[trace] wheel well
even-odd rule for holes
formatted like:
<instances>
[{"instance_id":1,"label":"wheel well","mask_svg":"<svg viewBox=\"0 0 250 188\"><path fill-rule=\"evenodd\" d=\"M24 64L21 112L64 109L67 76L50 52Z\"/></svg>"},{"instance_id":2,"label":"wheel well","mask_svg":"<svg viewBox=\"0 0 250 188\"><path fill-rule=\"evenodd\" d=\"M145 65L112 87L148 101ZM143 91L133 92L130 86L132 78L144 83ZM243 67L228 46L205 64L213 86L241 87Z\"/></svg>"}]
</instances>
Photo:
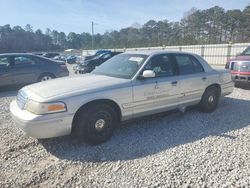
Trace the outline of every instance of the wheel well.
<instances>
[{"instance_id":1,"label":"wheel well","mask_svg":"<svg viewBox=\"0 0 250 188\"><path fill-rule=\"evenodd\" d=\"M221 94L221 86L218 84L213 84L209 85L206 89L206 90L211 87L216 87L218 92L219 97Z\"/></svg>"},{"instance_id":2,"label":"wheel well","mask_svg":"<svg viewBox=\"0 0 250 188\"><path fill-rule=\"evenodd\" d=\"M50 75L54 78L56 78L56 77L53 73L47 72L45 72L41 74L40 75L38 78L38 80L41 79L42 76L46 75Z\"/></svg>"},{"instance_id":3,"label":"wheel well","mask_svg":"<svg viewBox=\"0 0 250 188\"><path fill-rule=\"evenodd\" d=\"M107 104L113 107L118 116L118 120L121 121L121 110L118 104L115 102L109 99L100 99L92 101L91 101L85 104L78 109L74 116L72 123L72 131L77 119L80 116L78 116L80 113L81 112L90 106L102 103Z\"/></svg>"}]
</instances>

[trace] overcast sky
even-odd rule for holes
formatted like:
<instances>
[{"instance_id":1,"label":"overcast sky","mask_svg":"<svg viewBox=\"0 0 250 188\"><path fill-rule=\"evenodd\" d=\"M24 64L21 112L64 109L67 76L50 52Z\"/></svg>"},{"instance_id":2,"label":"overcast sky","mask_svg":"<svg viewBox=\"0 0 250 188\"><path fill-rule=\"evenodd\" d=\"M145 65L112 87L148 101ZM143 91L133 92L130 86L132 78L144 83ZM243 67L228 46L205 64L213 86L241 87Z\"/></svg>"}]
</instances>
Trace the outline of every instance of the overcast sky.
<instances>
[{"instance_id":1,"label":"overcast sky","mask_svg":"<svg viewBox=\"0 0 250 188\"><path fill-rule=\"evenodd\" d=\"M250 3L249 0L122 0L53 0L0 0L0 25L10 24L12 26L17 25L24 26L27 24L31 24L35 30L39 28L45 31L46 28L55 29L59 31L63 31L67 33L71 31L78 33L87 32L91 32L91 21L96 22L95 29L95 33L104 33L105 31L118 30L122 28L130 26L136 22L143 24L151 19L158 20L162 20L166 19L170 21L178 21L182 18L184 13L194 7L201 9L206 9L215 6L220 6L226 9L242 9Z\"/></svg>"}]
</instances>

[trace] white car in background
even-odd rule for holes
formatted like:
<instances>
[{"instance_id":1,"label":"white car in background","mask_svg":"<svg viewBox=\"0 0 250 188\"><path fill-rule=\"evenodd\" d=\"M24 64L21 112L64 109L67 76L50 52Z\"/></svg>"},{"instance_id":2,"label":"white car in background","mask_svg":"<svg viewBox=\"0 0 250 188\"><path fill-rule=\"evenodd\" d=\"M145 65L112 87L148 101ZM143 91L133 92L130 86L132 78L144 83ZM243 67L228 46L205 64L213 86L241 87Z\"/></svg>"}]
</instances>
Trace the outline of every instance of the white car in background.
<instances>
[{"instance_id":1,"label":"white car in background","mask_svg":"<svg viewBox=\"0 0 250 188\"><path fill-rule=\"evenodd\" d=\"M19 91L16 99L11 103L10 108L11 113L16 125L29 135L38 138L48 138L61 136L71 134L92 144L98 144L103 142L110 138L115 128L122 121L174 109L181 109L183 112L187 106L194 105L199 105L200 110L204 112L213 112L216 108L220 97L229 94L233 91L233 84L230 73L226 70L213 70L204 59L197 55L188 53L179 52L157 51L137 51L124 53L116 56L95 69L92 73L81 76L62 78L49 81L45 83L39 83L27 86L23 88Z\"/></svg>"}]
</instances>

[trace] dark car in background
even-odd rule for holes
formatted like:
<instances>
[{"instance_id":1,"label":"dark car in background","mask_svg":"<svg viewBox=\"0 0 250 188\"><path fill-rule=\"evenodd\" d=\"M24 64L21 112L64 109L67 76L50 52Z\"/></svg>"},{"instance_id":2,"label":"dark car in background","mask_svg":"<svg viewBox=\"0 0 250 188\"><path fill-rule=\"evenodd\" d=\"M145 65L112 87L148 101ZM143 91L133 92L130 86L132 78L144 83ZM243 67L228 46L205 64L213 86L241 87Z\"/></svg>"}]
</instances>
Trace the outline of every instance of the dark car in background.
<instances>
[{"instance_id":1,"label":"dark car in background","mask_svg":"<svg viewBox=\"0 0 250 188\"><path fill-rule=\"evenodd\" d=\"M66 61L68 64L72 64L76 63L77 59L77 56L73 55L69 55L71 56L66 57Z\"/></svg>"},{"instance_id":2,"label":"dark car in background","mask_svg":"<svg viewBox=\"0 0 250 188\"><path fill-rule=\"evenodd\" d=\"M55 52L47 52L45 53L41 56L48 58L53 58L60 55L59 53Z\"/></svg>"},{"instance_id":3,"label":"dark car in background","mask_svg":"<svg viewBox=\"0 0 250 188\"><path fill-rule=\"evenodd\" d=\"M66 62L67 56L63 55L59 55L57 56L56 56L52 58L53 60Z\"/></svg>"},{"instance_id":4,"label":"dark car in background","mask_svg":"<svg viewBox=\"0 0 250 188\"><path fill-rule=\"evenodd\" d=\"M13 53L9 54L0 54L0 86L15 85L28 84L36 82L45 81L55 78L59 77L68 76L69 72L67 68L65 63L56 61L36 55L23 53Z\"/></svg>"},{"instance_id":5,"label":"dark car in background","mask_svg":"<svg viewBox=\"0 0 250 188\"><path fill-rule=\"evenodd\" d=\"M236 58L231 59L226 63L225 68L230 70L232 77L232 78L236 85L240 83L243 83L250 84L250 46L249 46L241 53L235 57Z\"/></svg>"},{"instance_id":6,"label":"dark car in background","mask_svg":"<svg viewBox=\"0 0 250 188\"><path fill-rule=\"evenodd\" d=\"M89 60L85 60L79 64L74 67L73 68L76 74L78 73L82 74L84 73L88 73L92 72L95 68L114 56L123 53L121 52L110 52L112 51L104 53L103 53Z\"/></svg>"},{"instance_id":7,"label":"dark car in background","mask_svg":"<svg viewBox=\"0 0 250 188\"><path fill-rule=\"evenodd\" d=\"M84 57L85 62L87 60L93 59L93 58L105 53L110 53L111 51L112 50L107 50L101 49L103 50L97 50L95 54L93 55L89 55Z\"/></svg>"}]
</instances>

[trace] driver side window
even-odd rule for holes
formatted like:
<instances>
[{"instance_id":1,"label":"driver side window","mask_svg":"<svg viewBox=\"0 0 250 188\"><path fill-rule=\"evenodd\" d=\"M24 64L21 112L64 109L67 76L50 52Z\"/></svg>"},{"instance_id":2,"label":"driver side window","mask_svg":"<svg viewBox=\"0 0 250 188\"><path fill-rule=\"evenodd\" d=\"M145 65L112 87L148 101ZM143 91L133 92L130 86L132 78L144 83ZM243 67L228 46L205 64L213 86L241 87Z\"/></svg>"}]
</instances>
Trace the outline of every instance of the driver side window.
<instances>
[{"instance_id":1,"label":"driver side window","mask_svg":"<svg viewBox=\"0 0 250 188\"><path fill-rule=\"evenodd\" d=\"M159 55L153 56L144 68L144 70L153 70L155 73L157 78L158 77L166 77L175 75L174 66L174 64L172 60L171 61L171 56L168 54L162 54L164 55Z\"/></svg>"}]
</instances>

